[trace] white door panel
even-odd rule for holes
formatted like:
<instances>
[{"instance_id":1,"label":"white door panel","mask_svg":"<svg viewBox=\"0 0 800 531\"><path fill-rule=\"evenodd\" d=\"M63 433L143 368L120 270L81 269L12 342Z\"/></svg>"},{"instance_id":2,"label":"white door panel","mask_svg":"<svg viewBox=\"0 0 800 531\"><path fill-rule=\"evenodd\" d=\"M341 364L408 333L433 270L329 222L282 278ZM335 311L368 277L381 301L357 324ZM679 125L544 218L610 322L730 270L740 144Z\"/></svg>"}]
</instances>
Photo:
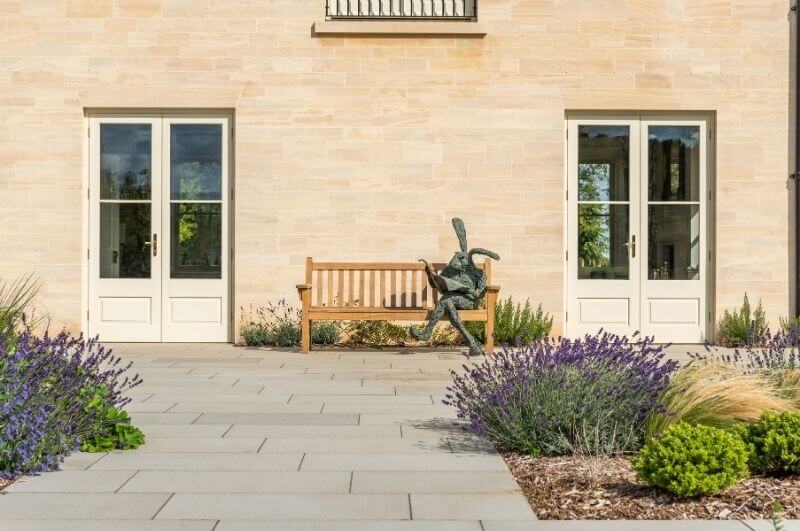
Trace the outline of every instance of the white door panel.
<instances>
[{"instance_id":1,"label":"white door panel","mask_svg":"<svg viewBox=\"0 0 800 531\"><path fill-rule=\"evenodd\" d=\"M229 325L229 200L229 149L230 125L227 116L109 116L90 117L89 333L107 341L227 341Z\"/></svg>"}]
</instances>

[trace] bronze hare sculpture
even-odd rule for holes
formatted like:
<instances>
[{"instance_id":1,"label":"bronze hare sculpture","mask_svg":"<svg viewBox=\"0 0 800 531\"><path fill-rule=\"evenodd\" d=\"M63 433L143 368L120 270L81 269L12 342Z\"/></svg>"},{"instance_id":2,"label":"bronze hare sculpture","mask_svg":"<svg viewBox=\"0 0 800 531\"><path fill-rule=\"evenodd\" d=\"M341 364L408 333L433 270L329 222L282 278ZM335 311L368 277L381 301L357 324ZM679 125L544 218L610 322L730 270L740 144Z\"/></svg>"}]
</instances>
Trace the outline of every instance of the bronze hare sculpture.
<instances>
[{"instance_id":1,"label":"bronze hare sculpture","mask_svg":"<svg viewBox=\"0 0 800 531\"><path fill-rule=\"evenodd\" d=\"M499 255L491 251L481 248L468 249L466 233L463 221L459 218L453 218L452 222L462 251L456 252L448 264L437 275L427 260L419 260L425 263L425 269L430 285L439 291L441 296L435 307L425 328L421 330L414 326L410 328L411 335L418 340L429 340L436 324L446 314L450 322L467 342L470 355L479 355L483 353L483 349L465 327L457 311L476 309L479 301L484 297L486 290L486 273L473 262L473 255L477 254L486 256L499 261Z\"/></svg>"}]
</instances>

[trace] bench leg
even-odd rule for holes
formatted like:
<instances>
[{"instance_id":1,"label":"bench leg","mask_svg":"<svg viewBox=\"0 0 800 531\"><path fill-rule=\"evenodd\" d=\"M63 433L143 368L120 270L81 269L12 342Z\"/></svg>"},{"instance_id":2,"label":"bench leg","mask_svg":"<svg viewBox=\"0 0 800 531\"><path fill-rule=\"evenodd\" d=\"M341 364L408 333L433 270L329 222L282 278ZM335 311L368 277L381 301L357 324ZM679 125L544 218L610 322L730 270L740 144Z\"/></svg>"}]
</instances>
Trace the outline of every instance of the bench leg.
<instances>
[{"instance_id":1,"label":"bench leg","mask_svg":"<svg viewBox=\"0 0 800 531\"><path fill-rule=\"evenodd\" d=\"M308 353L311 347L311 321L309 317L310 313L310 300L311 290L303 290L301 293L301 302L302 306L301 315L301 352Z\"/></svg>"},{"instance_id":2,"label":"bench leg","mask_svg":"<svg viewBox=\"0 0 800 531\"><path fill-rule=\"evenodd\" d=\"M498 293L494 290L487 292L486 299L487 317L485 325L485 346L484 348L486 356L494 354L494 340L495 318L495 307L497 300Z\"/></svg>"}]
</instances>

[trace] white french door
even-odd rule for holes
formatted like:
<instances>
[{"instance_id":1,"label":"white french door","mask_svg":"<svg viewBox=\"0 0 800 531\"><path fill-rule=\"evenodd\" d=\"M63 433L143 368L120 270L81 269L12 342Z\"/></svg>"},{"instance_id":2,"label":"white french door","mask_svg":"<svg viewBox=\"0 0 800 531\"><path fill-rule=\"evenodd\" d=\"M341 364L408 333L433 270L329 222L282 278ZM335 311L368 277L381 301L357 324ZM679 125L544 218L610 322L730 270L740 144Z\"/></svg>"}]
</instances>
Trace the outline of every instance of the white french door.
<instances>
[{"instance_id":1,"label":"white french door","mask_svg":"<svg viewBox=\"0 0 800 531\"><path fill-rule=\"evenodd\" d=\"M172 115L131 116L108 115L90 117L89 250L89 333L108 341L227 341L229 325L229 237L228 233L229 147L230 127L228 117Z\"/></svg>"},{"instance_id":2,"label":"white french door","mask_svg":"<svg viewBox=\"0 0 800 531\"><path fill-rule=\"evenodd\" d=\"M708 306L707 295L711 264L707 228L709 188L708 124L706 119L663 116L623 116L611 117L573 116L568 120L567 225L567 333L572 336L594 333L600 329L630 335L637 331L663 342L702 342L706 337Z\"/></svg>"}]
</instances>

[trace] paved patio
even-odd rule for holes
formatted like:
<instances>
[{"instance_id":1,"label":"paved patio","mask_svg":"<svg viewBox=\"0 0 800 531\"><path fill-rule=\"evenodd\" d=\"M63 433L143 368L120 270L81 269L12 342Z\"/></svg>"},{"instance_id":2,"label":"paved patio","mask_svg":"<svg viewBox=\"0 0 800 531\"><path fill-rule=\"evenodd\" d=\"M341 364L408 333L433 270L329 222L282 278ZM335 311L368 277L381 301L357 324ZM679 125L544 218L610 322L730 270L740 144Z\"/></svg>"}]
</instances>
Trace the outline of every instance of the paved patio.
<instances>
[{"instance_id":1,"label":"paved patio","mask_svg":"<svg viewBox=\"0 0 800 531\"><path fill-rule=\"evenodd\" d=\"M146 382L135 390L129 412L148 437L147 444L135 451L72 455L59 472L17 481L0 498L0 530L231 531L361 531L462 531L708 529L723 530L772 529L766 522L538 522L499 454L461 430L451 408L440 404L450 369L459 367L465 359L456 353L316 352L309 355L232 347L228 345L138 345L115 345L117 351L132 359ZM672 347L677 355L687 349Z\"/></svg>"}]
</instances>

